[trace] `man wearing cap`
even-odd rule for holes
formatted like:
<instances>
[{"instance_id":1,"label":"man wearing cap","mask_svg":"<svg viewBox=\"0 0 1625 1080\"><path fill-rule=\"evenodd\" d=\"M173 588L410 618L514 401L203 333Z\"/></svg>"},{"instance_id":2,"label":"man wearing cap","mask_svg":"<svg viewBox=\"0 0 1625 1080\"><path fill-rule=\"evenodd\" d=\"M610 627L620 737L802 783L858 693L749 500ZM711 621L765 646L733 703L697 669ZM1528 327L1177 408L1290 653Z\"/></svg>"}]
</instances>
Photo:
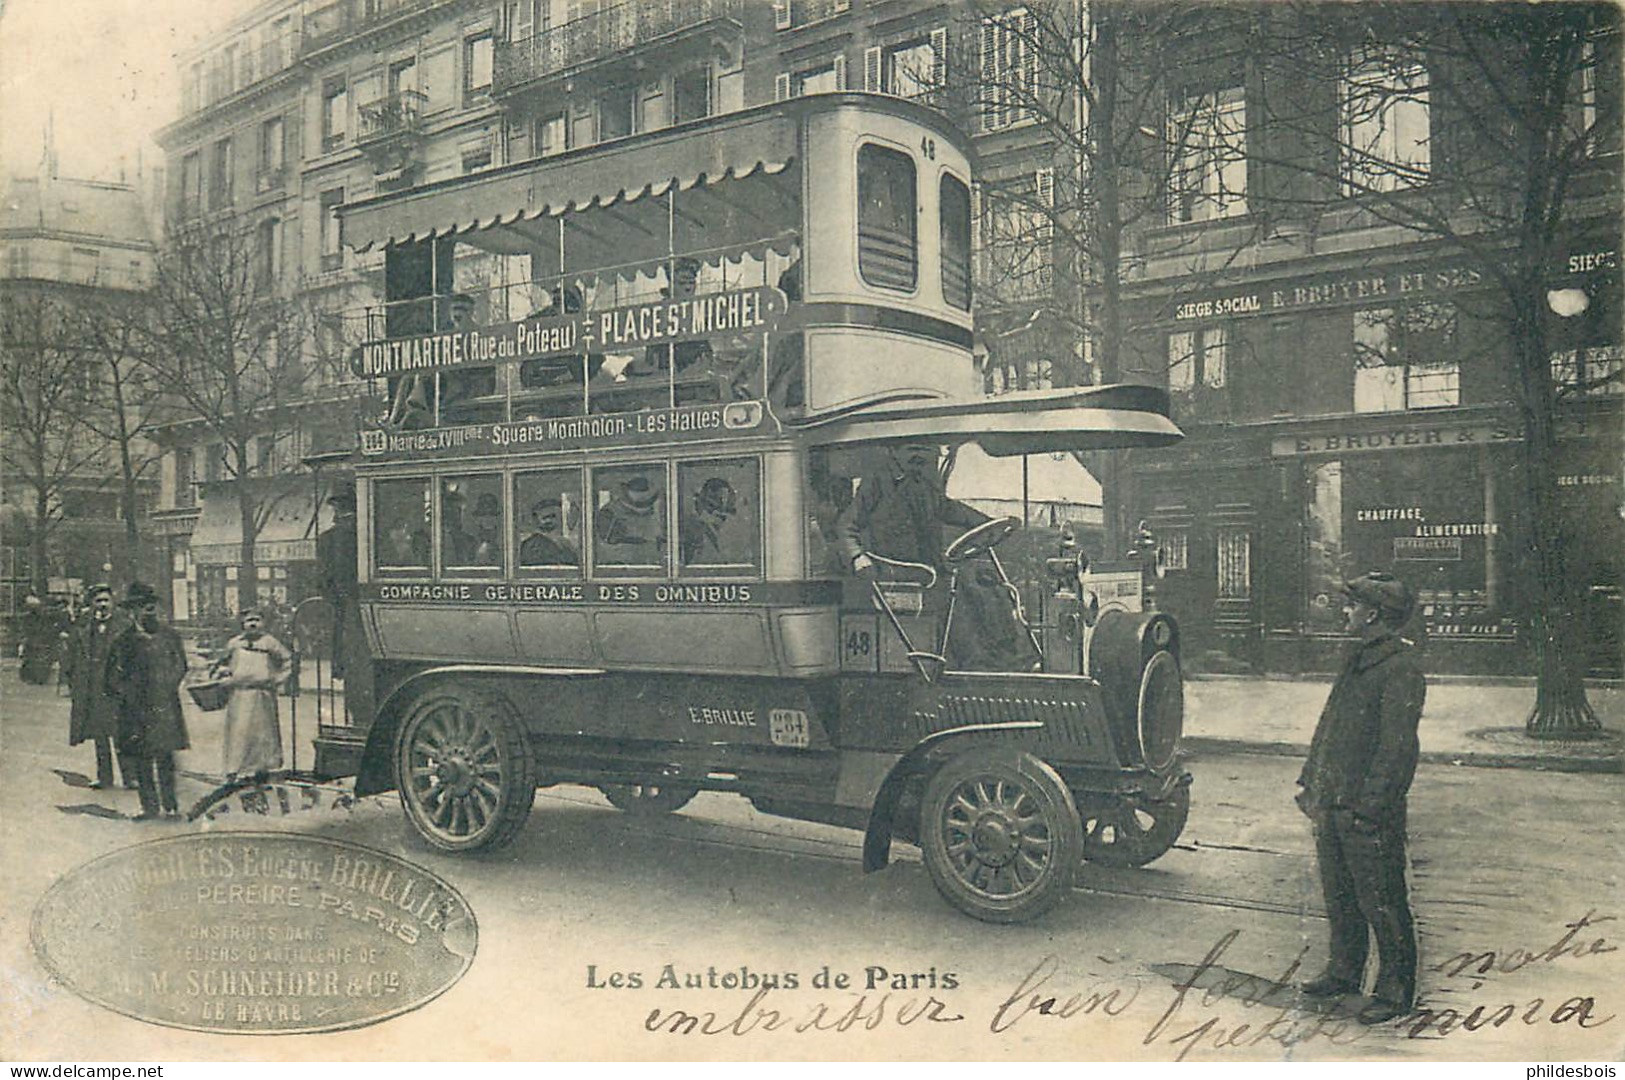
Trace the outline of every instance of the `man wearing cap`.
<instances>
[{"instance_id":1,"label":"man wearing cap","mask_svg":"<svg viewBox=\"0 0 1625 1080\"><path fill-rule=\"evenodd\" d=\"M100 789L114 786L113 743L117 733L117 705L103 686L103 677L112 643L123 622L116 614L112 587L106 584L96 584L87 591L91 612L72 627L64 656L65 673L72 693L69 739L70 747L90 739L94 743L98 777L91 787ZM135 763L125 755L119 754L119 770L126 788L137 788Z\"/></svg>"},{"instance_id":2,"label":"man wearing cap","mask_svg":"<svg viewBox=\"0 0 1625 1080\"><path fill-rule=\"evenodd\" d=\"M187 670L186 654L179 635L161 619L156 591L144 582L131 582L120 605L134 613L134 619L115 635L108 657L103 687L116 704L119 752L135 762L141 810L136 820L156 820L161 814L178 819L174 752L190 747L178 691Z\"/></svg>"},{"instance_id":3,"label":"man wearing cap","mask_svg":"<svg viewBox=\"0 0 1625 1080\"><path fill-rule=\"evenodd\" d=\"M1397 633L1413 612L1414 598L1408 585L1389 574L1373 571L1344 584L1346 629L1358 638L1331 691L1314 734L1299 782L1298 805L1313 822L1318 864L1330 926L1329 960L1324 973L1299 988L1308 996L1329 998L1359 993L1367 954L1368 927L1377 941L1378 972L1372 998L1357 1015L1362 1024L1378 1024L1405 1014L1414 1007L1417 987L1417 945L1406 885L1406 797L1418 762L1418 727L1426 692L1424 677L1412 654L1413 646Z\"/></svg>"}]
</instances>

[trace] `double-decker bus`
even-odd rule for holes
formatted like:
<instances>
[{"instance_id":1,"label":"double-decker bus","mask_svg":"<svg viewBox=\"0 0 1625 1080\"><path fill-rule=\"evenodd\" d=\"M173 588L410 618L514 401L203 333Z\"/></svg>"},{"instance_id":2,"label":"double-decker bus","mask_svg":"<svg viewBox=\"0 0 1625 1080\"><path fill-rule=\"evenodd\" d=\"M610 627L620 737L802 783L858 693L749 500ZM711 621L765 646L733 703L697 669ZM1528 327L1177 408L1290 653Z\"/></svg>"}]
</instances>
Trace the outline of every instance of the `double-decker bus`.
<instances>
[{"instance_id":1,"label":"double-decker bus","mask_svg":"<svg viewBox=\"0 0 1625 1080\"><path fill-rule=\"evenodd\" d=\"M505 843L525 823L539 785L590 784L630 813L672 813L702 790L739 793L764 812L862 829L866 870L886 866L894 839L917 844L938 891L970 916L1007 923L1033 917L1065 895L1082 861L1142 865L1171 847L1187 818L1189 778L1177 756L1183 714L1177 628L1166 615L1115 610L1094 618L1081 559L1052 564L1064 609L1047 630L1032 625L995 549L1021 523L970 516L942 490L957 449L973 441L993 455L1168 444L1179 437L1161 390L1127 385L983 396L972 352L972 163L967 140L937 113L902 100L846 92L791 100L374 198L342 208L346 243L385 254L385 301L353 362L379 388L378 423L363 432L357 472L359 609L372 672L347 674L354 722L321 730L317 768L327 776L354 775L357 796L398 789L409 825L435 848L466 852ZM916 547L896 549L899 521Z\"/></svg>"}]
</instances>

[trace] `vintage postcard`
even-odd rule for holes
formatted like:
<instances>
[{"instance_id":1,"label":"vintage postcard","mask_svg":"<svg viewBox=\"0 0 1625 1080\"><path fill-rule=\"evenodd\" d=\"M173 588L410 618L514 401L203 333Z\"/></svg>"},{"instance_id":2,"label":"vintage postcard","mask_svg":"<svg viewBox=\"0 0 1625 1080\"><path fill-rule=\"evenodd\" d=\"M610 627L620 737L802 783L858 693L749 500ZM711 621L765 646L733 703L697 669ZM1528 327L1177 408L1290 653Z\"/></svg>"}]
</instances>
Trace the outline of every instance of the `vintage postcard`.
<instances>
[{"instance_id":1,"label":"vintage postcard","mask_svg":"<svg viewBox=\"0 0 1625 1080\"><path fill-rule=\"evenodd\" d=\"M1005 2L956 0L244 0L227 3L8 0L0 11L5 190L0 206L0 616L0 862L0 1056L13 1062L955 1060L1197 1062L1616 1062L1625 1051L1621 783L1625 737L1621 10L1612 4Z\"/></svg>"}]
</instances>

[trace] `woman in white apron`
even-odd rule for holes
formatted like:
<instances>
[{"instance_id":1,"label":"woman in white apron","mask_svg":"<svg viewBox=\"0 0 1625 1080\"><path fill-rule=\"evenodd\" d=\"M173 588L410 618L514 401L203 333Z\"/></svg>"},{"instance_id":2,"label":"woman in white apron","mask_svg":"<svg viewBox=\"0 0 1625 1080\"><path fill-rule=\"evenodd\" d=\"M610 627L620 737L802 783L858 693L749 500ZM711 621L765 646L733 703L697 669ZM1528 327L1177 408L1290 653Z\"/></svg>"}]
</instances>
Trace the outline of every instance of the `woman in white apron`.
<instances>
[{"instance_id":1,"label":"woman in white apron","mask_svg":"<svg viewBox=\"0 0 1625 1080\"><path fill-rule=\"evenodd\" d=\"M217 670L223 670L231 688L225 719L224 768L226 783L281 768L283 760L276 691L289 669L292 654L279 640L264 632L261 612L250 608L241 614L242 633L228 641L224 656L216 663Z\"/></svg>"}]
</instances>

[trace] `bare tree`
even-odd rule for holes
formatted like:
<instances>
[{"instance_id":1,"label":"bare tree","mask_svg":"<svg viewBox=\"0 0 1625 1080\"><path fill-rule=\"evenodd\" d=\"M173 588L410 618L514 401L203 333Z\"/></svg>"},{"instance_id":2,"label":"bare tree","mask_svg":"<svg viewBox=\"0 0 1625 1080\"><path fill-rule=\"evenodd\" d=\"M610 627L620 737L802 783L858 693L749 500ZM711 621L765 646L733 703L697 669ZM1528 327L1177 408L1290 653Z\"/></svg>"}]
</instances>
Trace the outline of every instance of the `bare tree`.
<instances>
[{"instance_id":1,"label":"bare tree","mask_svg":"<svg viewBox=\"0 0 1625 1080\"><path fill-rule=\"evenodd\" d=\"M73 334L65 302L37 290L13 290L0 295L0 456L8 481L26 489L29 495L31 586L41 596L48 590L50 538L65 516L65 496L88 486L93 490L103 482L107 446L88 423L92 380L81 345Z\"/></svg>"},{"instance_id":2,"label":"bare tree","mask_svg":"<svg viewBox=\"0 0 1625 1080\"><path fill-rule=\"evenodd\" d=\"M124 323L139 346L139 363L143 376L162 389L178 414L190 416L220 448L222 480L237 503L241 522L239 606L257 603L257 539L278 501L291 494L293 479L278 468L280 453L301 431L299 410L307 380L306 352L314 321L309 307L301 300L285 296L276 284L272 249L238 218L229 217L175 228L158 259L153 287L143 308Z\"/></svg>"},{"instance_id":3,"label":"bare tree","mask_svg":"<svg viewBox=\"0 0 1625 1080\"><path fill-rule=\"evenodd\" d=\"M84 350L93 401L85 411L84 421L117 457L120 513L124 522L125 546L115 561L116 575L126 581L141 576L143 540L139 526L141 510L140 483L157 460L157 451L148 434L160 411L152 382L141 362L141 337L134 323L146 301L144 294L110 294L94 298L70 313L70 329Z\"/></svg>"},{"instance_id":4,"label":"bare tree","mask_svg":"<svg viewBox=\"0 0 1625 1080\"><path fill-rule=\"evenodd\" d=\"M1128 240L1138 231L1192 214L1225 213L1224 192L1181 193L1190 170L1246 163L1242 132L1228 132L1218 99L1198 98L1178 109L1170 74L1179 70L1180 52L1238 16L1207 4L1050 0L1020 7L979 0L956 39L963 44L958 66L978 72L966 85L970 100L955 103L969 129L989 132L1018 150L984 147L981 205L980 323L993 366L1000 366L1000 342L1036 336L1053 366L1049 372L1030 372L1022 363L1004 364L998 378L1008 389L1025 388L1046 377L1055 385L1104 383L1165 374L1125 360L1124 288L1142 256ZM1118 554L1127 542L1121 452L1091 454L1090 466L1102 483L1108 550ZM1192 245L1179 287L1199 290L1230 265L1225 253L1198 248L1195 233L1171 242ZM1020 173L1000 167L1005 156L1024 163ZM1252 236L1243 233L1228 251L1231 259ZM1160 253L1165 260L1180 256L1174 247Z\"/></svg>"},{"instance_id":5,"label":"bare tree","mask_svg":"<svg viewBox=\"0 0 1625 1080\"><path fill-rule=\"evenodd\" d=\"M1584 686L1587 654L1575 544L1557 495L1559 399L1619 378L1617 335L1610 355L1553 347L1556 322L1548 291L1566 284L1592 301L1593 316L1618 322L1617 271L1565 283L1553 275L1588 228L1617 234L1620 209L1617 156L1621 141L1618 90L1620 12L1614 5L1586 3L1428 5L1373 3L1279 8L1263 62L1304 92L1270 96L1261 123L1295 135L1296 151L1267 162L1299 177L1272 194L1283 214L1350 206L1457 257L1485 288L1458 294L1457 307L1501 327L1507 345L1484 359L1504 363L1501 379L1516 410L1519 432L1518 515L1527 527L1530 636L1537 653L1538 692L1526 729L1532 736L1579 737L1601 732Z\"/></svg>"}]
</instances>

